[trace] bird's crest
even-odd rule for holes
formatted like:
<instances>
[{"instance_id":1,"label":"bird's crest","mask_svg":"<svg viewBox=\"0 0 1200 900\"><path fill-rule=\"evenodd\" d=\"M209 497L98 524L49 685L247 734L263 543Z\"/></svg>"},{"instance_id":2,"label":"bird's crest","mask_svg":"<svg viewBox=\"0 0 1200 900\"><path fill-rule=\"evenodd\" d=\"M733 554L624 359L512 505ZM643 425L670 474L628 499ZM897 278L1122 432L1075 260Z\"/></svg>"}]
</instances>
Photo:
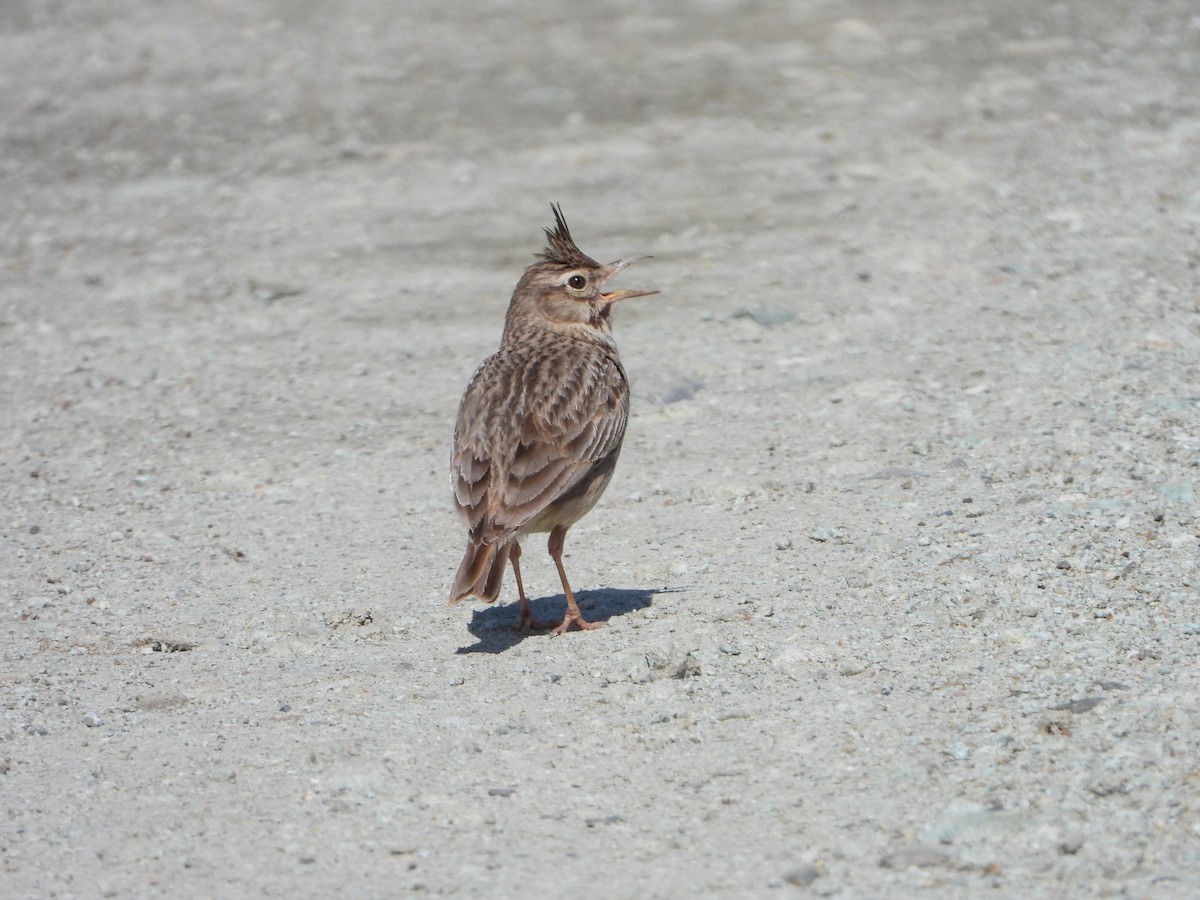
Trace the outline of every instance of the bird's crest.
<instances>
[{"instance_id":1,"label":"bird's crest","mask_svg":"<svg viewBox=\"0 0 1200 900\"><path fill-rule=\"evenodd\" d=\"M536 256L545 263L566 268L599 268L599 264L576 247L559 204L552 204L556 225L554 229L544 228L548 241L547 247Z\"/></svg>"}]
</instances>

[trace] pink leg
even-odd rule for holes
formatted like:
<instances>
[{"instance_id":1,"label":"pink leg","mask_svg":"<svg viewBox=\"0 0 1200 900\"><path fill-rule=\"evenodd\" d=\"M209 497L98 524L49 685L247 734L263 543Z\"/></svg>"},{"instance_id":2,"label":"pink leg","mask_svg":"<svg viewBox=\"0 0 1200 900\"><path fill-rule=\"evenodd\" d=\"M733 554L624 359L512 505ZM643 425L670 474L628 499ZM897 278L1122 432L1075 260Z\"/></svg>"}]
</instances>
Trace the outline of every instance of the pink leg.
<instances>
[{"instance_id":1,"label":"pink leg","mask_svg":"<svg viewBox=\"0 0 1200 900\"><path fill-rule=\"evenodd\" d=\"M538 620L534 618L525 593L519 566L521 551L519 543L514 541L509 552L509 560L513 569L519 595L519 618L515 629L523 633L535 631L543 631L554 627L555 623Z\"/></svg>"},{"instance_id":2,"label":"pink leg","mask_svg":"<svg viewBox=\"0 0 1200 900\"><path fill-rule=\"evenodd\" d=\"M570 586L561 560L566 529L558 525L551 531L548 546L549 553L554 561L560 577L567 603L567 611L562 623L553 629L552 633L558 635L564 634L573 627L583 630L589 630L602 627L604 623L597 623L589 622L583 619Z\"/></svg>"}]
</instances>

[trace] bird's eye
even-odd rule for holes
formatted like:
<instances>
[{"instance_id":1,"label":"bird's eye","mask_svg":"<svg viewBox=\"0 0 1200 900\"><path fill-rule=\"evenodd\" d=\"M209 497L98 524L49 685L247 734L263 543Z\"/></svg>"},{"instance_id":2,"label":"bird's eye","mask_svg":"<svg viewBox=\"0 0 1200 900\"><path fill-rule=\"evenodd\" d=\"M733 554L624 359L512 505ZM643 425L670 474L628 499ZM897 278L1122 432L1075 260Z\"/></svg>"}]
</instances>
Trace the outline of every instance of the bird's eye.
<instances>
[{"instance_id":1,"label":"bird's eye","mask_svg":"<svg viewBox=\"0 0 1200 900\"><path fill-rule=\"evenodd\" d=\"M581 290L586 286L587 282L585 277L576 273L570 277L567 282L569 287L575 290Z\"/></svg>"}]
</instances>

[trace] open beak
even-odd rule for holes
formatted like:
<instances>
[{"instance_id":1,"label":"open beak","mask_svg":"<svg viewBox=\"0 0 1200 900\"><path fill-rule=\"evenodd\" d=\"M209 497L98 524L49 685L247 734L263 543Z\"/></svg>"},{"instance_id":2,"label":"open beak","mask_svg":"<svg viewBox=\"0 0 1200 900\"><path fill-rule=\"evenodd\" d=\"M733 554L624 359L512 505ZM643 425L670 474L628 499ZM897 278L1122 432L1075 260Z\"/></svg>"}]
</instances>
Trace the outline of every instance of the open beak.
<instances>
[{"instance_id":1,"label":"open beak","mask_svg":"<svg viewBox=\"0 0 1200 900\"><path fill-rule=\"evenodd\" d=\"M652 258L646 255L634 255L617 260L603 267L600 271L600 280L602 284L628 266L640 260ZM659 293L658 291L620 290L607 293L601 293L600 297L605 303L610 304L618 301L635 297L647 296Z\"/></svg>"}]
</instances>

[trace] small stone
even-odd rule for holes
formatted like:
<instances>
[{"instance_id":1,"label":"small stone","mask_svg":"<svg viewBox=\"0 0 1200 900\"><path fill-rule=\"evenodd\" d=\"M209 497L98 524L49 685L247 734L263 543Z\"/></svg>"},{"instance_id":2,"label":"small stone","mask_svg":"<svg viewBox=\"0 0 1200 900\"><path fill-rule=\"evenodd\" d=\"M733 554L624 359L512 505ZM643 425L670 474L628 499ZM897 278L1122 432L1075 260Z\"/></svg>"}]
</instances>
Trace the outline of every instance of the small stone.
<instances>
[{"instance_id":1,"label":"small stone","mask_svg":"<svg viewBox=\"0 0 1200 900\"><path fill-rule=\"evenodd\" d=\"M824 873L816 866L811 864L807 864L792 869L783 876L783 880L788 884L799 887L808 887L818 878Z\"/></svg>"},{"instance_id":2,"label":"small stone","mask_svg":"<svg viewBox=\"0 0 1200 900\"><path fill-rule=\"evenodd\" d=\"M866 670L867 664L859 660L846 660L841 663L838 668L839 675L846 676L854 676L860 674Z\"/></svg>"},{"instance_id":3,"label":"small stone","mask_svg":"<svg viewBox=\"0 0 1200 900\"><path fill-rule=\"evenodd\" d=\"M1129 782L1118 773L1105 773L1094 777L1088 780L1085 785L1086 789L1097 797L1105 797L1129 793L1131 789Z\"/></svg>"},{"instance_id":4,"label":"small stone","mask_svg":"<svg viewBox=\"0 0 1200 900\"><path fill-rule=\"evenodd\" d=\"M505 798L510 797L516 792L512 787L494 787L488 789L488 796L501 797Z\"/></svg>"},{"instance_id":5,"label":"small stone","mask_svg":"<svg viewBox=\"0 0 1200 900\"><path fill-rule=\"evenodd\" d=\"M636 662L626 669L626 677L635 683L642 684L663 679L678 679L700 675L700 661L692 654L672 644L647 647L636 655Z\"/></svg>"},{"instance_id":6,"label":"small stone","mask_svg":"<svg viewBox=\"0 0 1200 900\"><path fill-rule=\"evenodd\" d=\"M1065 710L1073 713L1080 714L1090 711L1103 702L1104 697L1086 697L1070 701L1051 708L1054 710Z\"/></svg>"},{"instance_id":7,"label":"small stone","mask_svg":"<svg viewBox=\"0 0 1200 900\"><path fill-rule=\"evenodd\" d=\"M1081 832L1071 832L1062 836L1058 844L1058 852L1064 855L1074 855L1081 849L1085 842L1086 838Z\"/></svg>"},{"instance_id":8,"label":"small stone","mask_svg":"<svg viewBox=\"0 0 1200 900\"><path fill-rule=\"evenodd\" d=\"M788 310L772 307L762 307L756 310L741 309L733 314L733 318L749 318L762 327L771 328L796 320L796 314Z\"/></svg>"},{"instance_id":9,"label":"small stone","mask_svg":"<svg viewBox=\"0 0 1200 900\"><path fill-rule=\"evenodd\" d=\"M672 404L690 400L705 386L702 382L671 369L653 369L638 379L637 386L639 397L652 407L660 409Z\"/></svg>"},{"instance_id":10,"label":"small stone","mask_svg":"<svg viewBox=\"0 0 1200 900\"><path fill-rule=\"evenodd\" d=\"M781 550L782 551L791 549L793 545L792 541L786 538L776 541L775 545L777 550Z\"/></svg>"},{"instance_id":11,"label":"small stone","mask_svg":"<svg viewBox=\"0 0 1200 900\"><path fill-rule=\"evenodd\" d=\"M1062 559L1056 563L1056 569L1064 571L1068 571L1072 569L1071 563L1067 559Z\"/></svg>"},{"instance_id":12,"label":"small stone","mask_svg":"<svg viewBox=\"0 0 1200 900\"><path fill-rule=\"evenodd\" d=\"M102 724L102 720L98 716L93 713L87 713L82 718L82 722L86 727L93 728L100 726Z\"/></svg>"},{"instance_id":13,"label":"small stone","mask_svg":"<svg viewBox=\"0 0 1200 900\"><path fill-rule=\"evenodd\" d=\"M926 868L945 865L950 862L949 854L929 847L919 846L912 846L895 850L881 858L879 864L882 868L897 869L906 869L911 867Z\"/></svg>"},{"instance_id":14,"label":"small stone","mask_svg":"<svg viewBox=\"0 0 1200 900\"><path fill-rule=\"evenodd\" d=\"M942 752L954 759L959 761L968 759L970 756L970 749L962 742L954 742L942 748Z\"/></svg>"}]
</instances>

